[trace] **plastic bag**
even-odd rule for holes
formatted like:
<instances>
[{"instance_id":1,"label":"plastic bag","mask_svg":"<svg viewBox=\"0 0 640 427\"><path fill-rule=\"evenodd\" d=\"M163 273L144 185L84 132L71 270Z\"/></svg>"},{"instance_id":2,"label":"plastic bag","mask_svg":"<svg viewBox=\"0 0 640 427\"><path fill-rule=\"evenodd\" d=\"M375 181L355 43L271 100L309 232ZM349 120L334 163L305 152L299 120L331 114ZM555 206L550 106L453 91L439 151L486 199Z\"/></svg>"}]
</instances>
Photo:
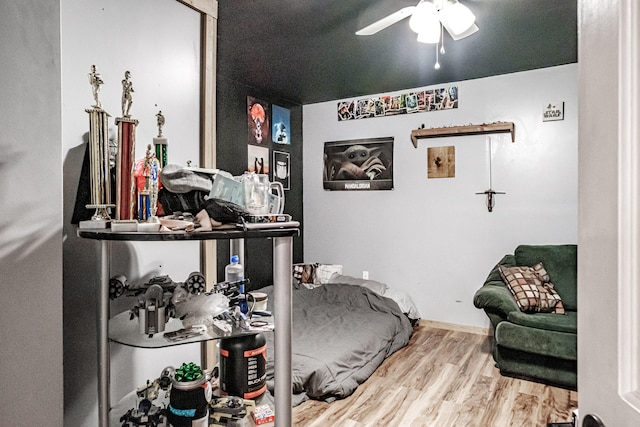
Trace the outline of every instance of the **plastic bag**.
<instances>
[{"instance_id":1,"label":"plastic bag","mask_svg":"<svg viewBox=\"0 0 640 427\"><path fill-rule=\"evenodd\" d=\"M172 300L176 310L176 317L183 319L183 325L186 327L197 324L203 324L207 326L211 326L214 318L221 314L229 308L229 298L223 294L219 293L211 293L191 294L185 289L180 287L175 290Z\"/></svg>"}]
</instances>

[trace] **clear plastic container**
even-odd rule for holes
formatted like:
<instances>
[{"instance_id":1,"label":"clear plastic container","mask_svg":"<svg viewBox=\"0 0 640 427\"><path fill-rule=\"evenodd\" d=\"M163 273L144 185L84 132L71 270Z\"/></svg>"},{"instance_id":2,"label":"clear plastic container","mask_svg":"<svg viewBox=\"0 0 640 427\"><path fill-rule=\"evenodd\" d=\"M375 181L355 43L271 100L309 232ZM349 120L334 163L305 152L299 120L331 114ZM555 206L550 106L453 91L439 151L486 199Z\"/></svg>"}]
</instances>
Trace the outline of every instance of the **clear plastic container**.
<instances>
[{"instance_id":1,"label":"clear plastic container","mask_svg":"<svg viewBox=\"0 0 640 427\"><path fill-rule=\"evenodd\" d=\"M244 269L243 265L239 263L239 259L238 255L232 255L230 262L225 268L225 281L230 283L244 280ZM248 310L248 305L245 292L245 287L243 283L239 287L239 303L240 309L242 313L247 314Z\"/></svg>"}]
</instances>

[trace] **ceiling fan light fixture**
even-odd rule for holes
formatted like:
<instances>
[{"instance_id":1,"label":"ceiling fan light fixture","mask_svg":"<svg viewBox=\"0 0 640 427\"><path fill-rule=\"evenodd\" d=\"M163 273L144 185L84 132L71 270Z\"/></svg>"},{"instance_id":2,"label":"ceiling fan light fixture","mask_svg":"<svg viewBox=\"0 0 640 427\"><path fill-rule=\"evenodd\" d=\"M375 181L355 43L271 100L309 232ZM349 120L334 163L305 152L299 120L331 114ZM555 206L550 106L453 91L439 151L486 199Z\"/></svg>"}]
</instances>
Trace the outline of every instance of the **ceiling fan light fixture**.
<instances>
[{"instance_id":1,"label":"ceiling fan light fixture","mask_svg":"<svg viewBox=\"0 0 640 427\"><path fill-rule=\"evenodd\" d=\"M453 35L460 35L467 32L469 30L474 26L476 17L469 8L463 5L456 0L445 0L442 7L438 12L438 17L448 31Z\"/></svg>"},{"instance_id":2,"label":"ceiling fan light fixture","mask_svg":"<svg viewBox=\"0 0 640 427\"><path fill-rule=\"evenodd\" d=\"M409 26L414 32L419 34L431 27L438 27L439 25L438 13L435 4L427 0L422 0L416 7L409 21Z\"/></svg>"},{"instance_id":3,"label":"ceiling fan light fixture","mask_svg":"<svg viewBox=\"0 0 640 427\"><path fill-rule=\"evenodd\" d=\"M443 38L443 28L447 30L453 40L459 40L473 34L479 30L475 23L476 17L469 9L457 0L420 0L416 6L407 6L379 20L356 32L360 36L367 36L372 35L408 17L411 30L418 34L418 42L436 44Z\"/></svg>"},{"instance_id":4,"label":"ceiling fan light fixture","mask_svg":"<svg viewBox=\"0 0 640 427\"><path fill-rule=\"evenodd\" d=\"M436 26L424 27L422 31L418 33L417 41L422 43L433 44L439 43L441 33L440 29L440 25Z\"/></svg>"},{"instance_id":5,"label":"ceiling fan light fixture","mask_svg":"<svg viewBox=\"0 0 640 427\"><path fill-rule=\"evenodd\" d=\"M460 40L473 34L479 30L478 26L474 24L466 31L458 34L454 33L448 26L443 23L443 27L448 31L454 41Z\"/></svg>"}]
</instances>

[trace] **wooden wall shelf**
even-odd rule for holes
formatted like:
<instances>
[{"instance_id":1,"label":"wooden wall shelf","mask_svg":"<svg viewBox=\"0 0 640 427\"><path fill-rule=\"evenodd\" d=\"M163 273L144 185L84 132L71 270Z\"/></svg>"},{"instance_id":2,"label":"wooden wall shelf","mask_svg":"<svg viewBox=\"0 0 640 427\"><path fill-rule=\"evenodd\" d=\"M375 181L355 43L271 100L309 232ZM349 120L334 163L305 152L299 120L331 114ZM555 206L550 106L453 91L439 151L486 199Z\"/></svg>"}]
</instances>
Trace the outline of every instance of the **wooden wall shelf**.
<instances>
[{"instance_id":1,"label":"wooden wall shelf","mask_svg":"<svg viewBox=\"0 0 640 427\"><path fill-rule=\"evenodd\" d=\"M415 148L417 148L418 139L454 136L475 135L489 133L510 133L512 142L515 142L515 126L513 122L499 122L489 124L443 127L424 129L411 130L411 139Z\"/></svg>"}]
</instances>

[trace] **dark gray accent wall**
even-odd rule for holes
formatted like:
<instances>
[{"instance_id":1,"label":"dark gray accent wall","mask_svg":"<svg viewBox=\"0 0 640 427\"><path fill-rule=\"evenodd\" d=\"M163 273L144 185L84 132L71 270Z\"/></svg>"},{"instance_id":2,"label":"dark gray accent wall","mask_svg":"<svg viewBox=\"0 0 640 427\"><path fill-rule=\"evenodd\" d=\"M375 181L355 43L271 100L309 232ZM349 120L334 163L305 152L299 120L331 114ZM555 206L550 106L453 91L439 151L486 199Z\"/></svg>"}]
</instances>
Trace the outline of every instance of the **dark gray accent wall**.
<instances>
[{"instance_id":1,"label":"dark gray accent wall","mask_svg":"<svg viewBox=\"0 0 640 427\"><path fill-rule=\"evenodd\" d=\"M286 145L269 142L261 144L269 148L270 158L273 150L289 152L291 165L290 176L290 190L285 190L285 212L301 223L301 235L294 238L293 262L303 262L303 245L302 226L303 222L302 133L302 106L298 104L230 79L219 76L217 82L217 167L236 176L247 170L248 141L247 97L251 96L261 100L290 110L290 144ZM245 276L251 280L250 290L272 284L272 240L246 240L245 245ZM218 244L218 280L224 280L224 268L229 262L230 256L228 243L221 240ZM271 165L270 176L273 181L273 172L275 168Z\"/></svg>"}]
</instances>

